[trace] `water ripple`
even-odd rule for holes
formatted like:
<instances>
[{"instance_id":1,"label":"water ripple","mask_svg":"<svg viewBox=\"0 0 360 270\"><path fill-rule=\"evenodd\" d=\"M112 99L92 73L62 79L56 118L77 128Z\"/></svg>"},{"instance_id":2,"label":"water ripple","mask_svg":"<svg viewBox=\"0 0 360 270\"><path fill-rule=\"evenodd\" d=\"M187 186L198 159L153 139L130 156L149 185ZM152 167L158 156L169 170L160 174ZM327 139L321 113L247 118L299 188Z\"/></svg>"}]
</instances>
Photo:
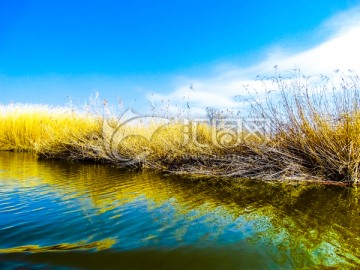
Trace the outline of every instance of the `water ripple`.
<instances>
[{"instance_id":1,"label":"water ripple","mask_svg":"<svg viewBox=\"0 0 360 270\"><path fill-rule=\"evenodd\" d=\"M357 202L359 194L352 190L345 194L342 189L320 186L291 186L249 182L218 182L210 180L206 183L173 177L165 177L152 173L132 173L101 165L42 160L37 160L27 153L0 153L0 262L2 253L7 254L27 252L41 253L77 250L106 249L120 253L148 250L174 250L191 248L209 252L214 257L220 253L223 259L227 256L238 258L245 254L257 254L252 258L262 258L271 268L290 269L295 267L320 265L325 268L330 267L360 265L360 247L358 239L360 219ZM226 256L220 251L227 250Z\"/></svg>"}]
</instances>

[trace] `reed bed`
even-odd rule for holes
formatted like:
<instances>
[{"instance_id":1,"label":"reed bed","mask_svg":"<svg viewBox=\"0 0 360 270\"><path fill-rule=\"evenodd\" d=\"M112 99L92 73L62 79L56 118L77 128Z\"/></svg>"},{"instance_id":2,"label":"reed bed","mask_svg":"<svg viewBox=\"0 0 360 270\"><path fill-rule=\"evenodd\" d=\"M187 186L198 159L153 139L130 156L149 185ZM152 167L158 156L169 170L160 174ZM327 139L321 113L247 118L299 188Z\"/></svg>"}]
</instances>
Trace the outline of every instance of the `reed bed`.
<instances>
[{"instance_id":1,"label":"reed bed","mask_svg":"<svg viewBox=\"0 0 360 270\"><path fill-rule=\"evenodd\" d=\"M210 119L202 123L187 119L163 117L133 117L128 118L109 113L106 102L101 109L92 110L18 104L0 105L0 150L31 151L43 158L56 158L76 160L90 160L110 163L119 167L130 168L150 169L177 174L200 176L242 177L269 180L282 180L286 179L301 180L332 181L354 184L359 183L360 145L360 81L358 76L350 71L345 74L338 72L332 77L320 76L308 77L297 71L287 76L279 75L262 79L264 95L254 94L251 103L251 114L253 118L266 120L269 125L267 130L260 134L254 134L243 130L239 133L223 124L229 119L225 116Z\"/></svg>"}]
</instances>

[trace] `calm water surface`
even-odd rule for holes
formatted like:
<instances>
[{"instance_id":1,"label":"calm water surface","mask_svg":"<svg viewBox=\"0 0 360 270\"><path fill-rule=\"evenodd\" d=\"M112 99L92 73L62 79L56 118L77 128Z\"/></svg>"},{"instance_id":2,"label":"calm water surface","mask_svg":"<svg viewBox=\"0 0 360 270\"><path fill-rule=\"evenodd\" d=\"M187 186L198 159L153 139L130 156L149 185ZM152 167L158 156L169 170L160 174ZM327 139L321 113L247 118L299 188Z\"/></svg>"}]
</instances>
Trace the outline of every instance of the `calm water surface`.
<instances>
[{"instance_id":1,"label":"calm water surface","mask_svg":"<svg viewBox=\"0 0 360 270\"><path fill-rule=\"evenodd\" d=\"M235 180L226 182L217 180L197 181L149 173L129 173L108 166L57 161L36 160L31 154L0 152L0 269L206 269L296 269L333 268L358 269L360 265L360 211L358 204L360 193L357 189L332 186L276 184Z\"/></svg>"}]
</instances>

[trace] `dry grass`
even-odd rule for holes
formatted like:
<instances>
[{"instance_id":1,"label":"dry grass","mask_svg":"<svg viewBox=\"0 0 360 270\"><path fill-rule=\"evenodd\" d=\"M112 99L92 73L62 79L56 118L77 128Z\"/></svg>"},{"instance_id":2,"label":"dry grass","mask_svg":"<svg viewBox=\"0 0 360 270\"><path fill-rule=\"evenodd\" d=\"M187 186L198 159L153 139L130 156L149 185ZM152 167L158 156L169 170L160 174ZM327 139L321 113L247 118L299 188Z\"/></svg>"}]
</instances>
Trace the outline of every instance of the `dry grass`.
<instances>
[{"instance_id":1,"label":"dry grass","mask_svg":"<svg viewBox=\"0 0 360 270\"><path fill-rule=\"evenodd\" d=\"M132 122L128 125L121 125L124 121L113 117L105 116L103 112L89 112L79 111L69 108L62 108L46 106L17 104L0 105L0 150L27 151L33 151L39 156L49 158L62 158L74 160L97 160L110 162L122 167L142 167L165 168L161 163L170 163L190 155L197 156L204 154L204 150L191 143L184 144L184 126L181 121L167 121L140 123ZM199 132L202 142L209 136L210 128L202 125Z\"/></svg>"},{"instance_id":2,"label":"dry grass","mask_svg":"<svg viewBox=\"0 0 360 270\"><path fill-rule=\"evenodd\" d=\"M77 112L71 109L35 105L12 104L4 106L0 106L0 150L30 151L57 153L65 151L64 147L73 143L74 138L83 138L92 133L100 130L101 126L101 122L99 118L93 116L88 114Z\"/></svg>"},{"instance_id":3,"label":"dry grass","mask_svg":"<svg viewBox=\"0 0 360 270\"><path fill-rule=\"evenodd\" d=\"M306 77L296 72L287 78L279 76L263 79L265 90L270 90L265 103L252 102L256 118L270 120L272 130L262 137L253 137L236 144L236 147L228 147L240 136L248 135L243 133L234 135L231 130L222 130L223 134L228 135L227 145L218 143L215 132L210 125L168 119L141 121L130 121L107 114L100 110L86 111L76 111L72 109L30 105L12 105L0 106L0 150L33 151L39 156L50 158L63 158L75 160L91 160L108 162L123 167L147 168L174 173L204 176L247 177L270 180L279 179L327 180L354 183L359 182L360 146L360 84L358 76L351 73L345 74L338 74L332 79L325 77Z\"/></svg>"},{"instance_id":4,"label":"dry grass","mask_svg":"<svg viewBox=\"0 0 360 270\"><path fill-rule=\"evenodd\" d=\"M307 174L316 176L330 180L354 182L359 182L360 142L360 81L358 76L350 73L346 74L337 74L331 79L327 77L306 77L298 73L287 79L279 77L273 79L278 88L281 97L278 103L268 101L267 107L263 110L273 121L274 134L273 139L282 156L290 157L287 168L295 164L300 167Z\"/></svg>"}]
</instances>

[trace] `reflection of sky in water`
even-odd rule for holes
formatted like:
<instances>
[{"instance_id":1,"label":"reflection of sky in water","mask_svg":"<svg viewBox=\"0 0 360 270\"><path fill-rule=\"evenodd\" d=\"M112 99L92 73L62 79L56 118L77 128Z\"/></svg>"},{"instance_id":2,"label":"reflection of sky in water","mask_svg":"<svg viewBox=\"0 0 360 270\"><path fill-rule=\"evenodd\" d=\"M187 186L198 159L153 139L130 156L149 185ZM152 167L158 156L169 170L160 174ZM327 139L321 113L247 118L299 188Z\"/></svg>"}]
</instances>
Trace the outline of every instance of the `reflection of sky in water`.
<instances>
[{"instance_id":1,"label":"reflection of sky in water","mask_svg":"<svg viewBox=\"0 0 360 270\"><path fill-rule=\"evenodd\" d=\"M108 205L109 211L102 211L95 207L89 198L85 196L68 201L63 201L59 195L51 191L51 187L45 185L34 188L17 189L10 192L0 192L1 199L0 224L2 232L0 236L0 248L5 248L35 244L42 246L47 246L65 242L71 243L84 240L91 241L96 241L108 238L116 239L116 243L113 248L124 250L148 247L176 247L190 245L197 245L202 246L218 244L235 243L251 236L254 231L254 221L247 222L242 216L235 218L219 207L207 210L206 203L197 208L181 212L181 205L176 204L176 199L172 198L160 205L156 204L144 196L140 196L133 201L122 204L115 201L113 205ZM6 189L6 182L1 184Z\"/></svg>"},{"instance_id":2,"label":"reflection of sky in water","mask_svg":"<svg viewBox=\"0 0 360 270\"><path fill-rule=\"evenodd\" d=\"M35 251L45 247L58 248L58 244L66 244L68 249L77 249L84 243L96 243L82 246L83 249L106 248L119 253L147 250L160 250L169 252L173 250L197 248L216 259L215 253L222 258L233 259L252 257L254 263L260 258L273 268L322 265L333 266L359 265L358 253L359 213L357 205L357 193L353 190L311 186L286 186L250 182L242 182L239 187L231 186L230 193L227 185L201 184L178 178L161 176L148 173L124 173L116 169L97 165L60 162L37 161L26 154L0 153L0 250L9 252L22 246L40 246L31 249Z\"/></svg>"}]
</instances>

